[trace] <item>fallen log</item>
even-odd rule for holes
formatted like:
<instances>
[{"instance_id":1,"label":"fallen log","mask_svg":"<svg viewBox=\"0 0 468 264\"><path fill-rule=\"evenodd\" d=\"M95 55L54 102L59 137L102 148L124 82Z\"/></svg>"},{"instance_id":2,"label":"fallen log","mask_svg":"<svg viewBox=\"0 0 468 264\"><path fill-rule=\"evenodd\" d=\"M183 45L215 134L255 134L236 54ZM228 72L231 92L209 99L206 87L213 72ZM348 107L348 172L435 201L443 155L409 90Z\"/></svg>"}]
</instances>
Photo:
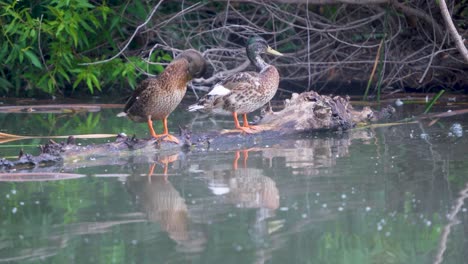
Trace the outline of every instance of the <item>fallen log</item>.
<instances>
[{"instance_id":1,"label":"fallen log","mask_svg":"<svg viewBox=\"0 0 468 264\"><path fill-rule=\"evenodd\" d=\"M152 139L139 139L121 134L117 135L115 142L100 144L95 144L83 146L75 144L75 139L70 137L64 142L58 143L52 140L47 144L40 147L40 154L36 156L20 152L19 158L13 161L2 158L0 162L0 170L7 171L30 168L44 167L63 162L71 162L75 163L97 157L111 155L119 156L146 153L156 153L162 155L169 155L180 152L181 150L197 152L211 150L232 150L255 147L261 144L268 144L284 137L318 131L345 131L354 127L359 123L367 123L390 117L395 110L390 106L377 113L366 106L360 111L353 109L348 98L325 96L312 91L294 95L285 101L284 109L280 111L263 110L261 119L258 123L263 129L254 134L243 134L230 130L208 132L197 135L193 135L185 129L181 129L181 133L179 137L180 145L168 142Z\"/></svg>"}]
</instances>

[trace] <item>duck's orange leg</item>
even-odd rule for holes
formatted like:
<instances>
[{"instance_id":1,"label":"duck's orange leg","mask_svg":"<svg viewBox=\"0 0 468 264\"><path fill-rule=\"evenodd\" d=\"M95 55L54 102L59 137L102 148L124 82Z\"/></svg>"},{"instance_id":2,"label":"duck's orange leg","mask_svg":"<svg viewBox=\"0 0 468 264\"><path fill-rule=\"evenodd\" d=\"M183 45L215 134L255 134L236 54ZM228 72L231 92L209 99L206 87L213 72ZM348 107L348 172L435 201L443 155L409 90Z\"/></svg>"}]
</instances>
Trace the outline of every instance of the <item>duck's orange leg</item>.
<instances>
[{"instance_id":1,"label":"duck's orange leg","mask_svg":"<svg viewBox=\"0 0 468 264\"><path fill-rule=\"evenodd\" d=\"M162 139L165 141L169 141L172 142L176 144L179 144L179 140L174 136L170 134L169 134L168 130L167 121L167 117L166 117L164 118L163 119L163 123L164 131L162 135L160 136L164 136L166 137Z\"/></svg>"},{"instance_id":2,"label":"duck's orange leg","mask_svg":"<svg viewBox=\"0 0 468 264\"><path fill-rule=\"evenodd\" d=\"M148 127L150 131L150 133L153 138L157 138L159 137L155 132L153 128L153 124L150 116L148 116L147 121Z\"/></svg>"},{"instance_id":3,"label":"duck's orange leg","mask_svg":"<svg viewBox=\"0 0 468 264\"><path fill-rule=\"evenodd\" d=\"M169 134L168 130L167 121L167 117L163 118L163 121L162 119L164 129L163 134L157 135L154 130L151 118L149 115L147 121L149 130L152 137L157 139L163 137L165 137L161 140L165 141L169 141L174 143L179 144L179 140L174 136Z\"/></svg>"},{"instance_id":4,"label":"duck's orange leg","mask_svg":"<svg viewBox=\"0 0 468 264\"><path fill-rule=\"evenodd\" d=\"M259 126L255 126L251 125L248 124L247 115L248 114L243 114L243 127L249 128L253 130L262 130Z\"/></svg>"},{"instance_id":5,"label":"duck's orange leg","mask_svg":"<svg viewBox=\"0 0 468 264\"><path fill-rule=\"evenodd\" d=\"M253 133L251 129L249 127L245 127L245 123L246 117L244 114L245 117L244 122L244 126L241 126L238 120L237 113L235 112L232 113L234 120L236 129L241 130L241 132L248 133Z\"/></svg>"}]
</instances>

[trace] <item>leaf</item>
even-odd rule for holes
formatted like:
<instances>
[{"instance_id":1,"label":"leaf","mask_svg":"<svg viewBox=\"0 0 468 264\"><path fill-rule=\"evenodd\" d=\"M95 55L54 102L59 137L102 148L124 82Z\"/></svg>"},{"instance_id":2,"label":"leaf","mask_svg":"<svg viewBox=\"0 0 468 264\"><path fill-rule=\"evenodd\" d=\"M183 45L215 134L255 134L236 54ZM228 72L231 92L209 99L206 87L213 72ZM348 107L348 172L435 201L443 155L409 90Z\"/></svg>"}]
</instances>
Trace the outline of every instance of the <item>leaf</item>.
<instances>
[{"instance_id":1,"label":"leaf","mask_svg":"<svg viewBox=\"0 0 468 264\"><path fill-rule=\"evenodd\" d=\"M26 56L27 56L34 66L35 66L40 69L42 69L42 63L41 65L40 61L37 56L33 52L29 50L25 50L24 52Z\"/></svg>"},{"instance_id":2,"label":"leaf","mask_svg":"<svg viewBox=\"0 0 468 264\"><path fill-rule=\"evenodd\" d=\"M84 75L80 73L77 78L73 84L73 90L76 89L76 88L79 84L84 78Z\"/></svg>"},{"instance_id":3,"label":"leaf","mask_svg":"<svg viewBox=\"0 0 468 264\"><path fill-rule=\"evenodd\" d=\"M23 52L19 52L18 56L19 55L18 57L19 59L20 64L21 63L22 63L24 59L24 53ZM18 48L19 50L19 47Z\"/></svg>"},{"instance_id":4,"label":"leaf","mask_svg":"<svg viewBox=\"0 0 468 264\"><path fill-rule=\"evenodd\" d=\"M0 87L4 89L6 92L9 88L13 88L13 85L7 80L1 77L0 78Z\"/></svg>"},{"instance_id":5,"label":"leaf","mask_svg":"<svg viewBox=\"0 0 468 264\"><path fill-rule=\"evenodd\" d=\"M85 20L80 20L80 22L79 22L82 27L89 32L96 33L95 30L94 30L87 24Z\"/></svg>"},{"instance_id":6,"label":"leaf","mask_svg":"<svg viewBox=\"0 0 468 264\"><path fill-rule=\"evenodd\" d=\"M48 90L44 91L50 94L54 93L55 89L55 82L53 78L53 77L49 79L47 83L47 89Z\"/></svg>"},{"instance_id":7,"label":"leaf","mask_svg":"<svg viewBox=\"0 0 468 264\"><path fill-rule=\"evenodd\" d=\"M161 58L166 61L171 61L172 59L171 55L169 53L165 53Z\"/></svg>"},{"instance_id":8,"label":"leaf","mask_svg":"<svg viewBox=\"0 0 468 264\"><path fill-rule=\"evenodd\" d=\"M77 6L77 7L84 8L88 8L93 9L95 6L91 4L86 0L80 0L82 1L78 1Z\"/></svg>"},{"instance_id":9,"label":"leaf","mask_svg":"<svg viewBox=\"0 0 468 264\"><path fill-rule=\"evenodd\" d=\"M63 23L60 23L57 28L55 36L58 37L65 27Z\"/></svg>"},{"instance_id":10,"label":"leaf","mask_svg":"<svg viewBox=\"0 0 468 264\"><path fill-rule=\"evenodd\" d=\"M72 37L74 43L74 47L78 47L78 34L74 26L75 25L71 25L71 26L65 28L66 32Z\"/></svg>"},{"instance_id":11,"label":"leaf","mask_svg":"<svg viewBox=\"0 0 468 264\"><path fill-rule=\"evenodd\" d=\"M161 65L154 65L154 67L157 73L160 73L164 71L164 67Z\"/></svg>"},{"instance_id":12,"label":"leaf","mask_svg":"<svg viewBox=\"0 0 468 264\"><path fill-rule=\"evenodd\" d=\"M8 43L6 42L5 41L0 49L0 60L4 61L3 60L4 56L7 54L8 50Z\"/></svg>"},{"instance_id":13,"label":"leaf","mask_svg":"<svg viewBox=\"0 0 468 264\"><path fill-rule=\"evenodd\" d=\"M86 83L88 87L88 88L90 91L92 95L94 92L94 88L92 82L92 81L89 75L88 75L86 79Z\"/></svg>"},{"instance_id":14,"label":"leaf","mask_svg":"<svg viewBox=\"0 0 468 264\"><path fill-rule=\"evenodd\" d=\"M57 67L57 72L64 78L69 82L70 82L70 77L69 77L67 72L65 72L64 68L60 67Z\"/></svg>"},{"instance_id":15,"label":"leaf","mask_svg":"<svg viewBox=\"0 0 468 264\"><path fill-rule=\"evenodd\" d=\"M11 49L9 54L7 58L4 62L4 63L8 65L9 64L13 62L17 59L18 59L20 51L19 47L17 45L13 45L12 49Z\"/></svg>"},{"instance_id":16,"label":"leaf","mask_svg":"<svg viewBox=\"0 0 468 264\"><path fill-rule=\"evenodd\" d=\"M31 29L30 33L30 37L32 38L36 38L36 30L35 29Z\"/></svg>"},{"instance_id":17,"label":"leaf","mask_svg":"<svg viewBox=\"0 0 468 264\"><path fill-rule=\"evenodd\" d=\"M101 91L100 83L99 82L97 78L94 74L90 74L89 79L90 77L95 87L100 91Z\"/></svg>"},{"instance_id":18,"label":"leaf","mask_svg":"<svg viewBox=\"0 0 468 264\"><path fill-rule=\"evenodd\" d=\"M102 18L103 16L103 21L106 22L107 22L107 14L112 10L107 6L103 5L101 6L97 9L101 11Z\"/></svg>"}]
</instances>

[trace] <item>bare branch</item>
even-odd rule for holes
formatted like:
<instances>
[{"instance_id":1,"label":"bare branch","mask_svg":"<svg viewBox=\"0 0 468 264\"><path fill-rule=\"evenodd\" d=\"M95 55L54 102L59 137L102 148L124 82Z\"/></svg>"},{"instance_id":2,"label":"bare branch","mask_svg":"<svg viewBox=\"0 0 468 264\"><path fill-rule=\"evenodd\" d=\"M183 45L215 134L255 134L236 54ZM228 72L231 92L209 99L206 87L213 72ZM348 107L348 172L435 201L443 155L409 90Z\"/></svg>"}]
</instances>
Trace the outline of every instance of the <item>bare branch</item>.
<instances>
[{"instance_id":1,"label":"bare branch","mask_svg":"<svg viewBox=\"0 0 468 264\"><path fill-rule=\"evenodd\" d=\"M385 48L381 50L383 67L378 78L372 80L381 82L383 90L402 89L409 86L414 88L433 86L451 87L457 84L468 85L466 77L462 72L468 67L459 57L456 48L450 46L446 30L439 24L442 18L438 11L440 7L432 1L423 0L400 2L396 0L278 0L268 1L218 0L214 3L207 1L200 3L194 0L179 0L180 8L170 13L153 17L151 25L141 29L145 23L133 22L138 28L128 40L122 41L123 50L112 58L98 63L106 62L122 54L126 55L141 56L147 64L165 64L160 62L150 62L149 59L155 50L162 50L176 55L182 50L191 48L201 51L212 69L214 75L210 78L193 80L192 88L199 90L206 90L224 76L253 68L246 59L245 44L248 38L255 34L263 36L272 47L288 55L281 58L264 55L265 59L279 69L282 80L298 82L305 89L318 89L330 84L337 86L345 82L367 83L375 61L375 55L382 40ZM128 45L137 34L145 36L139 48L129 51ZM326 8L314 4L339 4L325 13ZM387 7L393 7L406 16L400 16Z\"/></svg>"},{"instance_id":2,"label":"bare branch","mask_svg":"<svg viewBox=\"0 0 468 264\"><path fill-rule=\"evenodd\" d=\"M444 0L438 0L439 6L440 7L443 18L444 18L447 29L449 31L453 38L456 44L456 46L466 63L468 63L468 51L466 47L463 42L462 38L458 32L452 20L446 4Z\"/></svg>"},{"instance_id":3,"label":"bare branch","mask_svg":"<svg viewBox=\"0 0 468 264\"><path fill-rule=\"evenodd\" d=\"M141 24L137 27L132 35L123 48L115 55L108 59L89 63L82 63L78 64L84 66L89 65L93 65L105 63L111 61L119 56L127 49L129 45L142 27L146 26L151 19L158 8L161 4L162 4L163 0L160 0L157 5L153 8L151 12L147 18L144 23Z\"/></svg>"},{"instance_id":4,"label":"bare branch","mask_svg":"<svg viewBox=\"0 0 468 264\"><path fill-rule=\"evenodd\" d=\"M404 13L409 16L414 16L422 19L425 21L434 28L438 38L441 39L443 35L443 31L442 28L432 17L425 13L419 10L410 7L402 3L398 2L398 0L391 0L391 4Z\"/></svg>"}]
</instances>

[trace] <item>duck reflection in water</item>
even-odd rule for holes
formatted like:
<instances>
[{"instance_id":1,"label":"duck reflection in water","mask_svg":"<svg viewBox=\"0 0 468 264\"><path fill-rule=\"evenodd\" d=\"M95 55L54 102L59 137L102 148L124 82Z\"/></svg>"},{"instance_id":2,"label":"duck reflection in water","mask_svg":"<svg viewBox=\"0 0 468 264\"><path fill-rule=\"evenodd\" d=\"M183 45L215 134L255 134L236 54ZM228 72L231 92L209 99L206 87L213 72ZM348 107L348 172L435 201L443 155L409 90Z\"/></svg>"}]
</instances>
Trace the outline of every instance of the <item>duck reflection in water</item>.
<instances>
[{"instance_id":1,"label":"duck reflection in water","mask_svg":"<svg viewBox=\"0 0 468 264\"><path fill-rule=\"evenodd\" d=\"M188 209L184 199L168 179L168 171L169 163L173 163L178 159L178 155L171 155L159 158L157 162L150 165L149 171L147 177L142 177L136 176L127 181L129 191L137 197L137 202L140 206L141 210L146 213L147 219L151 222L159 223L162 230L166 232L170 238L176 242L181 250L186 251L195 252L202 251L206 242L206 238L204 234L195 230L190 230L188 213ZM163 163L163 168L162 173L157 173L157 163Z\"/></svg>"},{"instance_id":2,"label":"duck reflection in water","mask_svg":"<svg viewBox=\"0 0 468 264\"><path fill-rule=\"evenodd\" d=\"M232 167L234 168L222 176L214 174L212 176L206 175L209 180L209 187L213 194L225 196L228 202L234 204L240 208L263 208L275 210L279 207L279 192L274 181L270 177L263 175L263 170L261 169L247 167L248 155L249 150L236 151ZM243 152L243 163L242 168L239 168L238 164L241 154Z\"/></svg>"},{"instance_id":3,"label":"duck reflection in water","mask_svg":"<svg viewBox=\"0 0 468 264\"><path fill-rule=\"evenodd\" d=\"M264 246L271 240L272 233L282 227L283 223L282 220L275 220L274 217L280 205L280 200L279 191L274 180L264 174L265 169L256 167L248 167L249 158L255 159L260 152L254 152L254 149L240 150L234 153L234 160L232 164L232 168L229 168L229 163L225 163L223 168L221 164L216 165L210 170L205 170L204 178L208 180L208 186L212 193L217 196L213 198L218 202L221 201L227 204L231 204L240 209L255 209L255 215L250 220L248 224L249 235L253 242L258 248L256 253L257 263L262 263L271 258L270 252L264 250ZM209 211L204 213L211 215Z\"/></svg>"}]
</instances>

